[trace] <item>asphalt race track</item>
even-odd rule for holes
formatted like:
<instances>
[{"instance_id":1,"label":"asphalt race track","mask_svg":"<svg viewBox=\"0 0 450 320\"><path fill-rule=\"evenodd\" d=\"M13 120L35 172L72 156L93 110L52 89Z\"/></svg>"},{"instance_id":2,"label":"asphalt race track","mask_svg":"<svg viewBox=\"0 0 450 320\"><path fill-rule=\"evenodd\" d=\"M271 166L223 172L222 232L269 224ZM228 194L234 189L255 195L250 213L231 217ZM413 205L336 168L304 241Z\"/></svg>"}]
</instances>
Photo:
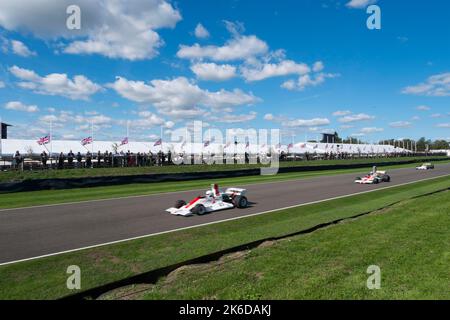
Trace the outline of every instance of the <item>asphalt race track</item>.
<instances>
[{"instance_id":1,"label":"asphalt race track","mask_svg":"<svg viewBox=\"0 0 450 320\"><path fill-rule=\"evenodd\" d=\"M435 170L417 171L413 168L393 170L389 172L393 182L374 185L354 185L353 180L358 174L347 174L281 182L276 182L234 187L244 187L248 189L248 197L253 206L245 209L235 209L212 213L204 216L181 217L171 215L163 210L174 205L175 201L179 199L189 200L198 195L203 194L209 188L208 184L201 190L136 197L85 202L69 204L6 210L0 210L0 263L4 263L72 250L166 231L234 218L271 210L358 193L362 192L450 174L450 164L436 165Z\"/></svg>"}]
</instances>

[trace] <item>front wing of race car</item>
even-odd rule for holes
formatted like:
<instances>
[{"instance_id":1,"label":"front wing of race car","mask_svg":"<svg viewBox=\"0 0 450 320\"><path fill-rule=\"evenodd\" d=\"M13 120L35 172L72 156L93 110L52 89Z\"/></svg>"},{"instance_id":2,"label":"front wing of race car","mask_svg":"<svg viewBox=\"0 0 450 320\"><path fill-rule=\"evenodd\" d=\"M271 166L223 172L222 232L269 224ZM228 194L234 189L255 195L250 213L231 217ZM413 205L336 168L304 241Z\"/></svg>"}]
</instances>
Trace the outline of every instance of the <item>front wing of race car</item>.
<instances>
[{"instance_id":1,"label":"front wing of race car","mask_svg":"<svg viewBox=\"0 0 450 320\"><path fill-rule=\"evenodd\" d=\"M195 206L195 205L200 204L204 206L206 213L235 208L233 207L235 206L231 203L226 202L218 200L216 200L212 202L208 201L198 201L197 203L193 204L188 204L178 209L173 207L166 210L168 212L174 215L183 216L188 216L193 215L192 210Z\"/></svg>"},{"instance_id":2,"label":"front wing of race car","mask_svg":"<svg viewBox=\"0 0 450 320\"><path fill-rule=\"evenodd\" d=\"M360 184L374 184L375 177L365 177L357 179L353 182Z\"/></svg>"}]
</instances>

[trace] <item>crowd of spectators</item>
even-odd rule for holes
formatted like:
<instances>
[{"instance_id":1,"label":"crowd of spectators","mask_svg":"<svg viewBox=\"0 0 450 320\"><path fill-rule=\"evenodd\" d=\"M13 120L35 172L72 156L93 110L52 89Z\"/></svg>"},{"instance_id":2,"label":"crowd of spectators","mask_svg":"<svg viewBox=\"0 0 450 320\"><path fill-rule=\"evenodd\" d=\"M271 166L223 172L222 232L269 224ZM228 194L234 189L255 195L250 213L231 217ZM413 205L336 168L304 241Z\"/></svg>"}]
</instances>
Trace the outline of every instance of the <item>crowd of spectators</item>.
<instances>
[{"instance_id":1,"label":"crowd of spectators","mask_svg":"<svg viewBox=\"0 0 450 320\"><path fill-rule=\"evenodd\" d=\"M52 159L48 153L44 151L40 154L39 161L40 166L44 169L53 168L62 169L85 168L130 167L160 166L173 164L173 157L171 151L165 152L161 151L154 153L150 151L147 153L133 153L129 151L126 152L114 153L107 151L103 152L99 151L95 153L87 152L85 154L75 153L71 150L66 154L62 152L58 155L54 155ZM328 160L339 159L366 158L370 156L369 154L354 154L342 152L329 152L319 155L315 153L306 153L301 156L290 154L283 151L279 156L279 161L300 160ZM17 151L12 160L12 167L23 171L25 161L24 156ZM245 163L250 163L261 162L261 155L254 155L246 152L241 159ZM403 154L386 154L382 155L375 155L381 157L394 157L403 156ZM202 158L200 162L209 163L201 156L197 156ZM183 157L183 154L175 154L177 158ZM264 156L270 157L270 153ZM234 158L240 157L235 154Z\"/></svg>"}]
</instances>

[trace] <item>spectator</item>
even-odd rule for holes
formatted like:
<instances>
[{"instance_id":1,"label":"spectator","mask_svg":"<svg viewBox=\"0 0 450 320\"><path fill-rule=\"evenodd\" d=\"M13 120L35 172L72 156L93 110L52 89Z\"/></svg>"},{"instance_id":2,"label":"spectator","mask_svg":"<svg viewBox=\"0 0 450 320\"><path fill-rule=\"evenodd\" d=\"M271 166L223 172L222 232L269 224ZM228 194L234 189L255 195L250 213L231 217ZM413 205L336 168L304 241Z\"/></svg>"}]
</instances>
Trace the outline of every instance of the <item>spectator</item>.
<instances>
[{"instance_id":1,"label":"spectator","mask_svg":"<svg viewBox=\"0 0 450 320\"><path fill-rule=\"evenodd\" d=\"M102 153L101 155L100 149L97 154L97 167L100 167L101 165L102 157Z\"/></svg>"},{"instance_id":2,"label":"spectator","mask_svg":"<svg viewBox=\"0 0 450 320\"><path fill-rule=\"evenodd\" d=\"M171 150L169 150L167 156L168 164L170 165L172 161L172 157Z\"/></svg>"},{"instance_id":3,"label":"spectator","mask_svg":"<svg viewBox=\"0 0 450 320\"><path fill-rule=\"evenodd\" d=\"M90 152L88 151L86 155L86 167L88 168L92 168L92 156Z\"/></svg>"},{"instance_id":4,"label":"spectator","mask_svg":"<svg viewBox=\"0 0 450 320\"><path fill-rule=\"evenodd\" d=\"M82 164L82 156L80 152L78 152L76 157L77 159L77 168L81 168Z\"/></svg>"},{"instance_id":5,"label":"spectator","mask_svg":"<svg viewBox=\"0 0 450 320\"><path fill-rule=\"evenodd\" d=\"M142 163L142 159L141 154L139 151L137 154L137 166L138 166L140 167Z\"/></svg>"},{"instance_id":6,"label":"spectator","mask_svg":"<svg viewBox=\"0 0 450 320\"><path fill-rule=\"evenodd\" d=\"M23 159L19 151L16 151L16 153L14 157L15 162L16 164L16 168L18 169L20 168L23 172Z\"/></svg>"},{"instance_id":7,"label":"spectator","mask_svg":"<svg viewBox=\"0 0 450 320\"><path fill-rule=\"evenodd\" d=\"M68 162L69 168L73 168L74 153L73 153L71 149L70 152L68 154L67 159L68 157Z\"/></svg>"},{"instance_id":8,"label":"spectator","mask_svg":"<svg viewBox=\"0 0 450 320\"><path fill-rule=\"evenodd\" d=\"M44 169L47 169L47 163L48 157L45 151L43 151L40 156L41 158L42 165Z\"/></svg>"},{"instance_id":9,"label":"spectator","mask_svg":"<svg viewBox=\"0 0 450 320\"><path fill-rule=\"evenodd\" d=\"M64 167L64 162L65 158L63 153L61 152L58 159L58 169L63 169Z\"/></svg>"}]
</instances>

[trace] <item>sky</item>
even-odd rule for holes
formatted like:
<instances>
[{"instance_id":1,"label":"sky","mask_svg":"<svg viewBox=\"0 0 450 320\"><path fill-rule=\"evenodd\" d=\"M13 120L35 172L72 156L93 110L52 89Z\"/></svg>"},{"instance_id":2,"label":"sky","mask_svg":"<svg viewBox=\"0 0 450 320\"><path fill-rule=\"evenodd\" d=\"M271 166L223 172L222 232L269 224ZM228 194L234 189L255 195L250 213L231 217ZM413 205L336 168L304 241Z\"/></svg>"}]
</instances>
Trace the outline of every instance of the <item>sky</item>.
<instances>
[{"instance_id":1,"label":"sky","mask_svg":"<svg viewBox=\"0 0 450 320\"><path fill-rule=\"evenodd\" d=\"M0 5L0 118L13 126L8 134L12 138L34 139L48 134L51 122L55 139L81 139L89 135L93 126L97 140L120 140L128 134L131 141L158 140L161 130L166 138L177 128L192 126L193 120L202 120L205 127L223 130L232 128L281 129L283 141L314 139L321 133L337 131L341 137L352 137L372 142L387 138L413 138L450 139L450 2L441 0L418 1L356 0L185 0L181 1L159 0L67 0L53 1L1 0ZM369 30L366 24L368 18L367 7L376 4L381 10L381 29ZM81 14L80 29L68 29L67 20L72 14L65 12L70 5L78 5Z\"/></svg>"}]
</instances>

